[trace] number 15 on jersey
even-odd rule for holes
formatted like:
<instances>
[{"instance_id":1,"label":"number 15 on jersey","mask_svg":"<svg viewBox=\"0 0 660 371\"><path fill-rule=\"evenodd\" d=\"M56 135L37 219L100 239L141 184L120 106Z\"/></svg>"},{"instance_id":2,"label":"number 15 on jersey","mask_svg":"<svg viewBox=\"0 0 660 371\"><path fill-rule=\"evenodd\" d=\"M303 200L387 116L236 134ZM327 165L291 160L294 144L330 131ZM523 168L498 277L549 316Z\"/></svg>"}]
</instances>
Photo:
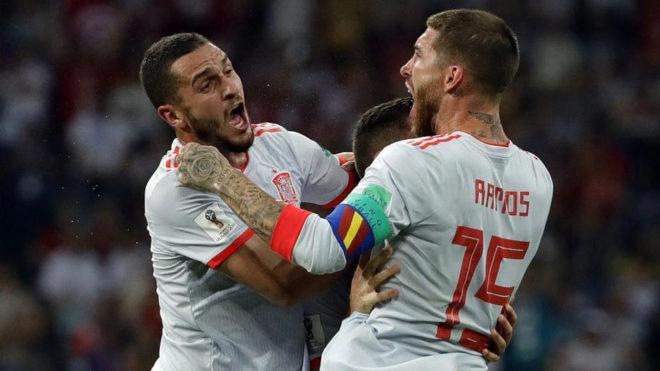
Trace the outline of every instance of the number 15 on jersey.
<instances>
[{"instance_id":1,"label":"number 15 on jersey","mask_svg":"<svg viewBox=\"0 0 660 371\"><path fill-rule=\"evenodd\" d=\"M462 226L458 226L452 242L453 245L465 248L457 284L452 299L446 310L446 320L438 325L436 335L440 340L449 340L452 328L460 323L459 312L466 302L468 288L482 256L483 250L484 234L482 230ZM523 259L529 246L529 242L519 241L493 236L489 243L487 253L485 279L475 295L479 299L491 304L502 305L507 304L515 288L496 285L497 276L503 259ZM489 339L487 335L477 333L469 329L465 329L461 335L459 343L465 347L479 351Z\"/></svg>"}]
</instances>

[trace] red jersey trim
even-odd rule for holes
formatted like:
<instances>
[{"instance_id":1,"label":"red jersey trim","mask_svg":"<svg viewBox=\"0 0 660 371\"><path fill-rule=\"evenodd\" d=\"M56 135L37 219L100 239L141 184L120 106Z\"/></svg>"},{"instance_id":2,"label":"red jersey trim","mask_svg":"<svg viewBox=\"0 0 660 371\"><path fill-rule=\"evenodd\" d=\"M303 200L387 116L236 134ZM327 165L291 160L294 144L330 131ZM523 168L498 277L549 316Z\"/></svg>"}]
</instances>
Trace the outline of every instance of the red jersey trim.
<instances>
[{"instance_id":1,"label":"red jersey trim","mask_svg":"<svg viewBox=\"0 0 660 371\"><path fill-rule=\"evenodd\" d=\"M442 143L448 142L461 137L461 134L453 134L455 135L447 136L445 135L433 136L419 140L411 144L413 147L417 147L420 149L425 149L432 146Z\"/></svg>"},{"instance_id":2,"label":"red jersey trim","mask_svg":"<svg viewBox=\"0 0 660 371\"><path fill-rule=\"evenodd\" d=\"M509 147L509 146L511 142L510 140L507 140L507 143L503 144L495 143L483 140L476 136L470 133L465 133L471 136L477 140L485 144L493 146L502 147Z\"/></svg>"},{"instance_id":3,"label":"red jersey trim","mask_svg":"<svg viewBox=\"0 0 660 371\"><path fill-rule=\"evenodd\" d=\"M324 205L322 205L326 208L333 208L340 204L350 193L355 187L358 183L358 179L354 169L350 171L347 171L349 179L347 184L343 191L334 199Z\"/></svg>"},{"instance_id":4,"label":"red jersey trim","mask_svg":"<svg viewBox=\"0 0 660 371\"><path fill-rule=\"evenodd\" d=\"M230 256L237 250L245 244L255 233L250 229L248 229L239 236L226 248L217 255L210 260L207 264L210 268L215 269L219 266Z\"/></svg>"},{"instance_id":5,"label":"red jersey trim","mask_svg":"<svg viewBox=\"0 0 660 371\"><path fill-rule=\"evenodd\" d=\"M283 210L275 225L272 235L270 245L272 250L289 262L291 262L293 250L306 220L311 213L311 212L300 209L292 205L287 205Z\"/></svg>"},{"instance_id":6,"label":"red jersey trim","mask_svg":"<svg viewBox=\"0 0 660 371\"><path fill-rule=\"evenodd\" d=\"M271 133L282 132L281 128L276 126L272 124L252 124L252 127L254 131L254 136L257 137L262 135L265 133Z\"/></svg>"},{"instance_id":7,"label":"red jersey trim","mask_svg":"<svg viewBox=\"0 0 660 371\"><path fill-rule=\"evenodd\" d=\"M176 157L180 152L180 147L176 146L173 151L171 155L169 157L166 162L166 169L169 170L177 169L179 167L179 163L176 159Z\"/></svg>"}]
</instances>

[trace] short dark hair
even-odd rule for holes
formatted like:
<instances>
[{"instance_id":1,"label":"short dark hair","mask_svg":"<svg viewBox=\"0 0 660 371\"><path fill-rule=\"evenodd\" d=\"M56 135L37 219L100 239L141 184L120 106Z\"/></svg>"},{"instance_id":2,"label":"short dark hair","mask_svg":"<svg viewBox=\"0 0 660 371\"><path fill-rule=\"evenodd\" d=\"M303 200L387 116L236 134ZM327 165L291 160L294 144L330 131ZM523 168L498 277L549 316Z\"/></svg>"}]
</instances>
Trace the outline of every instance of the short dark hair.
<instances>
[{"instance_id":1,"label":"short dark hair","mask_svg":"<svg viewBox=\"0 0 660 371\"><path fill-rule=\"evenodd\" d=\"M146 51L142 60L140 68L140 80L145 91L152 104L156 107L177 101L178 97L176 93L177 89L177 80L171 71L171 65L179 58L199 48L200 46L211 43L208 39L201 35L196 33L178 33L163 38L151 45Z\"/></svg>"},{"instance_id":2,"label":"short dark hair","mask_svg":"<svg viewBox=\"0 0 660 371\"><path fill-rule=\"evenodd\" d=\"M389 144L406 138L410 131L407 120L412 107L413 101L411 97L404 97L395 99L375 106L363 113L359 119L354 129L353 138L353 150L356 169L359 175L363 176L366 169L374 159L377 153Z\"/></svg>"},{"instance_id":3,"label":"short dark hair","mask_svg":"<svg viewBox=\"0 0 660 371\"><path fill-rule=\"evenodd\" d=\"M475 86L475 91L483 95L493 97L503 93L512 80L519 66L519 46L516 35L508 25L500 18L495 15L485 11L473 9L454 9L438 13L431 16L427 19L426 26L440 32L434 46L441 58L446 58L451 63L455 61L462 62L474 78Z\"/></svg>"}]
</instances>

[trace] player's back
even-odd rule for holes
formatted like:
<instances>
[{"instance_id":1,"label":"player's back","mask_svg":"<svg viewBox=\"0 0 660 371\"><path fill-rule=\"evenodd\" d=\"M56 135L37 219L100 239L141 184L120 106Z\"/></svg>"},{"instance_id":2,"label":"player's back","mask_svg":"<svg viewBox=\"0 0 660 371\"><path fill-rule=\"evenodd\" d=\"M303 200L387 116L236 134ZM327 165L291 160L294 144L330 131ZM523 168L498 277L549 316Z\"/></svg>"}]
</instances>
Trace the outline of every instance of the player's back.
<instances>
[{"instance_id":1,"label":"player's back","mask_svg":"<svg viewBox=\"0 0 660 371\"><path fill-rule=\"evenodd\" d=\"M449 135L420 138L396 143L386 148L375 162L371 171L385 175L378 178L387 178L402 204L400 215L390 209L390 220L398 232L390 242L394 248L392 262L400 263L403 270L382 289L395 287L400 289L400 298L374 309L367 322L380 351L390 355L389 364L406 362L415 358L458 352L481 357L480 352L488 343L490 330L494 325L503 305L517 289L530 262L537 250L547 217L552 195L552 182L546 169L538 158L510 143L504 146L486 144L463 132L455 132Z\"/></svg>"}]
</instances>

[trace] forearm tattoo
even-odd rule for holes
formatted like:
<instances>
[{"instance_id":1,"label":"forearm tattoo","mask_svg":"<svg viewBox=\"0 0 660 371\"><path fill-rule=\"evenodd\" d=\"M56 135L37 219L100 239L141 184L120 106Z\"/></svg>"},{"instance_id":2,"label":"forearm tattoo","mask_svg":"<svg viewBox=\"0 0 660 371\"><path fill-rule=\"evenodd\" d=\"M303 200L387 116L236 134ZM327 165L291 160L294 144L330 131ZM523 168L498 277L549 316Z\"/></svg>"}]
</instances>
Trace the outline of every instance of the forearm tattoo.
<instances>
[{"instance_id":1,"label":"forearm tattoo","mask_svg":"<svg viewBox=\"0 0 660 371\"><path fill-rule=\"evenodd\" d=\"M218 194L236 214L261 238L265 241L269 241L277 221L285 205L275 200L257 186L249 179L231 166L215 147L201 145L197 143L188 143L178 156L180 181L184 185L204 191Z\"/></svg>"}]
</instances>

